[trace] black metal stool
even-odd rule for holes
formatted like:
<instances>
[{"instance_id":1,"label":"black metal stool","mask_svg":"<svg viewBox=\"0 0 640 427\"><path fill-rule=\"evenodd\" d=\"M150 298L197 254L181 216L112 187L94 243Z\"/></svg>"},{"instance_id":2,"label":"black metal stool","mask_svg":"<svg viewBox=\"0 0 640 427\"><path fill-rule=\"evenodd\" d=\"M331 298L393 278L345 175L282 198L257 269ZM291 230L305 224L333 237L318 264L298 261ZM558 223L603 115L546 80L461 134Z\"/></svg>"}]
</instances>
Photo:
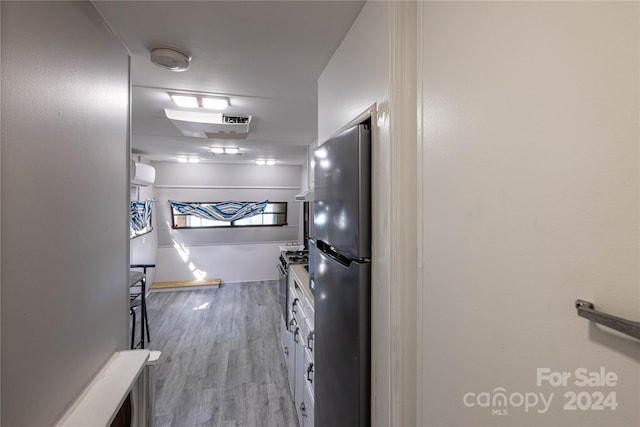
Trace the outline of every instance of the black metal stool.
<instances>
[{"instance_id":1,"label":"black metal stool","mask_svg":"<svg viewBox=\"0 0 640 427\"><path fill-rule=\"evenodd\" d=\"M142 268L144 272L140 272L131 270L129 274L130 304L130 312L133 321L131 331L131 349L137 348L139 344L141 348L145 348L145 330L146 332L146 341L150 341L149 325L146 304L146 270L156 266L153 264L132 264L130 268ZM136 317L135 308L141 307L140 340L138 344L135 343L135 333Z\"/></svg>"}]
</instances>

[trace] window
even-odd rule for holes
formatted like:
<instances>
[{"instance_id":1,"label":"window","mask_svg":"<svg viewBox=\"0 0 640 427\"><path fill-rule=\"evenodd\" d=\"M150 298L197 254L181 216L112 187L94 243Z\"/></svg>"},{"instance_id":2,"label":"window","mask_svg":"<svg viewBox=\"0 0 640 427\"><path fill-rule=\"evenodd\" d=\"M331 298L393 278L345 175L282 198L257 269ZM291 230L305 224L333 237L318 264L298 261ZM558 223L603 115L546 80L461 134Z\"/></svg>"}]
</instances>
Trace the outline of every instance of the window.
<instances>
[{"instance_id":1,"label":"window","mask_svg":"<svg viewBox=\"0 0 640 427\"><path fill-rule=\"evenodd\" d=\"M287 202L269 202L262 213L249 217L233 221L221 221L202 218L192 215L180 213L175 208L170 206L172 217L172 228L177 229L202 228L233 227L279 226L287 225ZM210 205L218 202L189 202L193 205Z\"/></svg>"}]
</instances>

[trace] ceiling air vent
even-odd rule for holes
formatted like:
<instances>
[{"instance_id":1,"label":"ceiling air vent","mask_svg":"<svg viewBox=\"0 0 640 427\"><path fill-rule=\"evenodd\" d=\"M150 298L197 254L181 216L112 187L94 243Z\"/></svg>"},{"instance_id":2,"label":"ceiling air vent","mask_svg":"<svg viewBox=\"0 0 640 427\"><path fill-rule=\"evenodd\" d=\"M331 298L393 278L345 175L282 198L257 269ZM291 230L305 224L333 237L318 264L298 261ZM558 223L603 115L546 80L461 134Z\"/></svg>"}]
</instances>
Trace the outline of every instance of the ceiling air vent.
<instances>
[{"instance_id":1,"label":"ceiling air vent","mask_svg":"<svg viewBox=\"0 0 640 427\"><path fill-rule=\"evenodd\" d=\"M224 123L235 124L248 124L250 120L250 116L236 116L224 115L223 113L222 120Z\"/></svg>"},{"instance_id":2,"label":"ceiling air vent","mask_svg":"<svg viewBox=\"0 0 640 427\"><path fill-rule=\"evenodd\" d=\"M164 111L166 116L183 135L188 137L205 138L244 139L248 134L252 116L237 116L218 113L200 112L194 112L166 109Z\"/></svg>"},{"instance_id":3,"label":"ceiling air vent","mask_svg":"<svg viewBox=\"0 0 640 427\"><path fill-rule=\"evenodd\" d=\"M205 135L209 138L226 138L239 139L246 138L249 132L249 125L251 120L251 116L233 116L222 114L222 125L215 128L205 130Z\"/></svg>"}]
</instances>

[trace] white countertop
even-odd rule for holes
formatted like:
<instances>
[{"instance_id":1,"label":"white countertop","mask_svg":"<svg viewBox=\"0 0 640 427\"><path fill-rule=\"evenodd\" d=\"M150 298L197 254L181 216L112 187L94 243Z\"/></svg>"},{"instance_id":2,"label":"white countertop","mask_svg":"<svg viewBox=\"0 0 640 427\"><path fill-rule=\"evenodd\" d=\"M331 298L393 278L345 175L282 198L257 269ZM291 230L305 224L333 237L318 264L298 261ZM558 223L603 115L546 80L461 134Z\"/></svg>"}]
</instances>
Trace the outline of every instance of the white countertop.
<instances>
[{"instance_id":1,"label":"white countertop","mask_svg":"<svg viewBox=\"0 0 640 427\"><path fill-rule=\"evenodd\" d=\"M306 296L312 304L314 301L314 296L309 287L309 274L305 269L303 264L294 264L289 267L291 271L297 279L300 284L302 289L305 294L305 298Z\"/></svg>"}]
</instances>

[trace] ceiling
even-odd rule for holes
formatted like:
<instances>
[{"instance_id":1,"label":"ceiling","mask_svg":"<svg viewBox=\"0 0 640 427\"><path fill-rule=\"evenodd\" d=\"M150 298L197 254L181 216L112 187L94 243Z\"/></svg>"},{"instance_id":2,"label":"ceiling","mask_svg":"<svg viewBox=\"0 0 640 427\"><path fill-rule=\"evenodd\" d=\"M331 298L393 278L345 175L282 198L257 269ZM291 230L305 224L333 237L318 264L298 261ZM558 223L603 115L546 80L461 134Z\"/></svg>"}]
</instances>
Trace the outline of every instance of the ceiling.
<instances>
[{"instance_id":1,"label":"ceiling","mask_svg":"<svg viewBox=\"0 0 640 427\"><path fill-rule=\"evenodd\" d=\"M95 5L113 31L131 53L132 103L132 152L154 161L177 161L178 157L197 157L204 162L237 163L254 163L257 158L274 160L279 164L304 164L307 156L307 147L317 139L317 80L363 6L363 1L237 1L94 1ZM169 92L184 92L229 96L230 104L223 114L252 116L249 135L244 139L221 139L185 137L164 114L164 108L178 109L169 96ZM150 63L150 48L169 45L185 52L192 57L189 70L175 73ZM209 147L240 147L242 155L212 155Z\"/></svg>"}]
</instances>

